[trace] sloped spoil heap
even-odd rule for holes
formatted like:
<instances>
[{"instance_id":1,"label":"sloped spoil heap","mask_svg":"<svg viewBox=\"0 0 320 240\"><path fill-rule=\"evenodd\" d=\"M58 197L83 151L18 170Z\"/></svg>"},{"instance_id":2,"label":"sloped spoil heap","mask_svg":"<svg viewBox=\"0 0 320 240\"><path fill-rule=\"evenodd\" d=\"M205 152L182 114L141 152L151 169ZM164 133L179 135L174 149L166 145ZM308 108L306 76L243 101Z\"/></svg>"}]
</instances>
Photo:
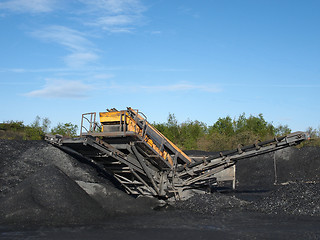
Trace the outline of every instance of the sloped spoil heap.
<instances>
[{"instance_id":1,"label":"sloped spoil heap","mask_svg":"<svg viewBox=\"0 0 320 240\"><path fill-rule=\"evenodd\" d=\"M292 183L289 185L281 186L263 198L253 203L252 208L257 211L261 211L268 214L280 214L299 215L316 216L320 216L320 184L312 183Z\"/></svg>"},{"instance_id":2,"label":"sloped spoil heap","mask_svg":"<svg viewBox=\"0 0 320 240\"><path fill-rule=\"evenodd\" d=\"M27 221L30 223L61 223L59 224L89 222L95 220L103 219L103 208L92 198L77 184L59 169L54 166L48 166L42 168L40 171L27 178L7 195L1 202L0 213L7 223L18 223Z\"/></svg>"},{"instance_id":3,"label":"sloped spoil heap","mask_svg":"<svg viewBox=\"0 0 320 240\"><path fill-rule=\"evenodd\" d=\"M154 199L139 198L135 199L118 189L95 168L83 160L76 159L45 142L39 141L16 141L0 140L0 224L40 224L53 225L90 224L113 219L115 217L151 214L157 218L161 217L166 219L177 211L181 211L209 216L242 211L246 212L251 211L273 214L320 216L319 204L320 200L319 182L320 148L305 148L301 149L291 148L277 153L276 160L278 164L277 186L274 185L275 179L274 173L269 169L273 169L274 158L272 154L269 154L238 162L237 168L238 190L227 194L216 192L212 194L197 195L183 202L178 202L173 205L173 211L162 213L151 211L159 203ZM255 190L269 190L255 198L248 199L248 191L250 195ZM279 185L282 183L290 183L286 185ZM258 173L251 169L257 169Z\"/></svg>"},{"instance_id":4,"label":"sloped spoil heap","mask_svg":"<svg viewBox=\"0 0 320 240\"><path fill-rule=\"evenodd\" d=\"M234 211L236 209L242 209L250 203L244 200L241 200L235 197L222 194L218 192L215 192L211 194L203 194L195 195L189 199L175 203L175 206L177 209L186 210L196 213L210 215L215 215L224 212Z\"/></svg>"},{"instance_id":5,"label":"sloped spoil heap","mask_svg":"<svg viewBox=\"0 0 320 240\"><path fill-rule=\"evenodd\" d=\"M43 141L16 141L0 140L0 223L19 224L43 224L56 225L93 223L116 215L127 214L145 213L150 211L155 205L155 200L145 199L135 199L118 189L87 162L80 162L57 148Z\"/></svg>"},{"instance_id":6,"label":"sloped spoil heap","mask_svg":"<svg viewBox=\"0 0 320 240\"><path fill-rule=\"evenodd\" d=\"M320 216L320 147L304 147L300 149L293 147L255 157L245 160L237 162L236 173L237 187L234 192L227 191L226 195L215 193L207 195L197 195L184 202L176 203L177 207L181 209L186 208L199 213L208 213L217 214L217 212L234 210L238 209L246 211L256 211L268 214L287 215L314 216ZM202 155L208 155L209 153L198 151L186 151L187 154Z\"/></svg>"}]
</instances>

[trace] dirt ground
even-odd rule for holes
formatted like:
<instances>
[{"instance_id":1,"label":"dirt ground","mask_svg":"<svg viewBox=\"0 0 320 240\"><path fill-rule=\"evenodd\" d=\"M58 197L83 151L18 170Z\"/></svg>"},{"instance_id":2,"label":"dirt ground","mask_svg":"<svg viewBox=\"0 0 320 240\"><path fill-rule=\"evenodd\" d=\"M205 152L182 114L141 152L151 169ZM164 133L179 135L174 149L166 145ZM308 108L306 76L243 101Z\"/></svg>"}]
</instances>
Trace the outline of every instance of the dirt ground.
<instances>
[{"instance_id":1,"label":"dirt ground","mask_svg":"<svg viewBox=\"0 0 320 240\"><path fill-rule=\"evenodd\" d=\"M75 159L64 152L42 141L18 141L0 140L0 239L163 239L320 239L320 186L319 181L320 147L291 148L237 162L236 174L237 178L237 189L233 191L221 188L211 194L197 195L185 201L159 207L158 200L146 198L132 198L114 186L112 182L106 178L105 174L83 159Z\"/></svg>"}]
</instances>

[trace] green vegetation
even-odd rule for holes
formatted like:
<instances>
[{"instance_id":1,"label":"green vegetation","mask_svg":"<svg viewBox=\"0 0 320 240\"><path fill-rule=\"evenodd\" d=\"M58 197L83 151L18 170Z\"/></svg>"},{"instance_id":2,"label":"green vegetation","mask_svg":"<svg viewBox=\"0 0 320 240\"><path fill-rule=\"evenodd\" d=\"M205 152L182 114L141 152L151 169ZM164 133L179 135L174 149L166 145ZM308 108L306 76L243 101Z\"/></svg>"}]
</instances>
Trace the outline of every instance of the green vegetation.
<instances>
[{"instance_id":1,"label":"green vegetation","mask_svg":"<svg viewBox=\"0 0 320 240\"><path fill-rule=\"evenodd\" d=\"M237 148L239 144L244 145L251 144L258 140L261 141L271 139L276 136L281 136L290 133L291 129L286 125L280 125L276 127L271 123L267 123L262 114L255 116L250 115L248 118L244 113L237 118L233 119L229 116L223 118L219 118L213 125L209 126L202 122L188 120L179 124L174 114L169 114L168 119L166 123L154 123L153 125L170 140L183 150L192 150L215 151L227 150ZM37 116L32 124L26 125L21 121L7 121L0 124L0 139L36 140L40 140L44 139L46 133L54 134L58 134L69 137L73 137L77 135L78 126L71 123L58 123L56 127L50 128L51 121L47 118L41 118ZM309 127L306 131L311 140L303 142L299 147L306 146L320 146L320 128L316 129Z\"/></svg>"},{"instance_id":2,"label":"green vegetation","mask_svg":"<svg viewBox=\"0 0 320 240\"><path fill-rule=\"evenodd\" d=\"M51 133L54 134L59 134L65 136L72 137L76 136L77 132L78 126L73 124L70 122L68 123L63 124L61 123L57 123L59 124L55 127L51 129Z\"/></svg>"},{"instance_id":3,"label":"green vegetation","mask_svg":"<svg viewBox=\"0 0 320 240\"><path fill-rule=\"evenodd\" d=\"M302 142L299 146L299 147L310 146L315 146L320 147L320 127L317 129L310 127L307 128L309 129L305 130L309 137L309 141Z\"/></svg>"},{"instance_id":4,"label":"green vegetation","mask_svg":"<svg viewBox=\"0 0 320 240\"><path fill-rule=\"evenodd\" d=\"M72 137L76 136L76 131L77 133L78 126L71 123L64 124L60 123L55 127L50 130L50 126L51 122L48 118L41 118L37 116L34 121L34 122L29 125L25 125L22 121L7 121L3 123L0 123L0 139L21 140L41 140L45 138L45 134L49 133L54 134L60 134L60 135Z\"/></svg>"},{"instance_id":5,"label":"green vegetation","mask_svg":"<svg viewBox=\"0 0 320 240\"><path fill-rule=\"evenodd\" d=\"M262 114L255 116L250 115L248 118L244 113L237 118L233 119L229 116L223 118L219 118L212 126L208 126L204 123L197 121L187 121L179 124L174 114L169 114L167 123L154 123L154 126L174 143L184 150L193 150L216 151L227 150L237 148L239 144L244 145L248 145L253 143L258 140L263 141L274 138L276 136L282 136L291 133L291 129L286 125L282 125L275 127L272 123L268 123L264 118ZM310 132L313 138L317 137L318 141L320 136L319 132L311 128Z\"/></svg>"}]
</instances>

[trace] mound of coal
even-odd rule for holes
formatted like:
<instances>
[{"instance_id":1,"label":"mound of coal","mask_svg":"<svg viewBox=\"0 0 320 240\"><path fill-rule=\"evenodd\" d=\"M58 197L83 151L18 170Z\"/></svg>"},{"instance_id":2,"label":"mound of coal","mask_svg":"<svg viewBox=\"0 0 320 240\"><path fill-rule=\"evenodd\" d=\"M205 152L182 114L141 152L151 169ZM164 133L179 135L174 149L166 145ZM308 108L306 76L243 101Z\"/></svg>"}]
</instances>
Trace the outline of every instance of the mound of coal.
<instances>
[{"instance_id":1,"label":"mound of coal","mask_svg":"<svg viewBox=\"0 0 320 240\"><path fill-rule=\"evenodd\" d=\"M43 168L37 173L29 177L20 184L4 197L0 200L1 204L0 209L0 222L13 223L17 224L22 223L35 224L33 223L64 224L85 223L99 220L104 217L102 207L94 200L77 184L59 169L53 166L49 166Z\"/></svg>"},{"instance_id":2,"label":"mound of coal","mask_svg":"<svg viewBox=\"0 0 320 240\"><path fill-rule=\"evenodd\" d=\"M253 203L253 209L264 212L270 214L280 214L299 215L320 216L320 184L312 183L293 183L283 186L279 186L276 190L272 191L265 197L258 201Z\"/></svg>"},{"instance_id":3,"label":"mound of coal","mask_svg":"<svg viewBox=\"0 0 320 240\"><path fill-rule=\"evenodd\" d=\"M236 171L237 185L238 189L244 189L272 190L276 184L289 182L312 181L318 182L320 179L320 147L305 147L301 148L291 147L271 153L253 157L248 159L238 160L236 167Z\"/></svg>"},{"instance_id":4,"label":"mound of coal","mask_svg":"<svg viewBox=\"0 0 320 240\"><path fill-rule=\"evenodd\" d=\"M184 201L179 201L174 204L174 207L178 209L187 210L198 213L203 214L208 214L213 215L219 212L232 211L230 210L240 209L250 203L241 200L233 196L228 196L217 192L210 194L197 194L190 198Z\"/></svg>"},{"instance_id":5,"label":"mound of coal","mask_svg":"<svg viewBox=\"0 0 320 240\"><path fill-rule=\"evenodd\" d=\"M0 140L0 192L2 217L0 222L7 223L27 223L31 222L47 224L63 224L67 223L71 224L102 219L102 215L108 218L119 215L138 214L149 212L159 203L156 199L142 198L135 199L124 192L116 188L106 177L101 170L85 159L76 159L63 151L43 141L30 141ZM79 212L75 212L77 208Z\"/></svg>"},{"instance_id":6,"label":"mound of coal","mask_svg":"<svg viewBox=\"0 0 320 240\"><path fill-rule=\"evenodd\" d=\"M26 178L37 172L45 166L54 165L56 166L74 180L77 180L89 182L94 182L98 181L97 174L93 168L84 163L82 163L60 150L43 141L32 141L0 140L0 194L2 195L9 192Z\"/></svg>"},{"instance_id":7,"label":"mound of coal","mask_svg":"<svg viewBox=\"0 0 320 240\"><path fill-rule=\"evenodd\" d=\"M291 148L287 148L282 150L275 153L275 158L277 178L277 183L283 183L291 181L299 182L302 181L315 181L319 182L320 178L320 147L309 147L297 148L293 147Z\"/></svg>"},{"instance_id":8,"label":"mound of coal","mask_svg":"<svg viewBox=\"0 0 320 240\"><path fill-rule=\"evenodd\" d=\"M270 214L300 215L319 216L320 206L320 192L319 188L320 176L320 147L305 147L301 148L291 147L274 152L245 159L238 161L236 165L236 175L237 185L234 194L237 198L251 201L245 208ZM235 200L227 196L221 196L216 194L212 196L205 195L203 196L197 196L181 204L182 207L189 208L199 212L214 213L221 209L234 209L238 208L238 200L232 201L228 205L228 200ZM209 153L198 152L194 151L189 153L195 155L209 155ZM206 203L211 201L211 204Z\"/></svg>"},{"instance_id":9,"label":"mound of coal","mask_svg":"<svg viewBox=\"0 0 320 240\"><path fill-rule=\"evenodd\" d=\"M320 181L320 147L304 147L302 148L290 147L270 153L256 156L250 158L239 160L236 165L237 189L273 190L275 184L284 183L292 181ZM210 156L219 157L219 152L208 152L193 150L184 152L190 156Z\"/></svg>"}]
</instances>

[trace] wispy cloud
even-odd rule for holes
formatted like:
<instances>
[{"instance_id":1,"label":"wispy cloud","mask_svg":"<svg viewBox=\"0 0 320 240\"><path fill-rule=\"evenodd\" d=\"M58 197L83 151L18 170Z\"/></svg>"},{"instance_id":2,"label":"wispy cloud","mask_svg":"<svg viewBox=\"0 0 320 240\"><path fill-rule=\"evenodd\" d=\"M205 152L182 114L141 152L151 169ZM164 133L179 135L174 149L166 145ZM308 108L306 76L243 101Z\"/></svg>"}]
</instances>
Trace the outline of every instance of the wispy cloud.
<instances>
[{"instance_id":1,"label":"wispy cloud","mask_svg":"<svg viewBox=\"0 0 320 240\"><path fill-rule=\"evenodd\" d=\"M150 32L152 33L150 34L154 35L158 35L162 34L162 31L156 30Z\"/></svg>"},{"instance_id":2,"label":"wispy cloud","mask_svg":"<svg viewBox=\"0 0 320 240\"><path fill-rule=\"evenodd\" d=\"M229 83L224 83L221 85L228 87L238 87L255 88L320 88L320 84L270 84L266 85L260 84L256 84L238 83L233 83L227 84Z\"/></svg>"},{"instance_id":3,"label":"wispy cloud","mask_svg":"<svg viewBox=\"0 0 320 240\"><path fill-rule=\"evenodd\" d=\"M88 97L88 92L94 88L94 86L89 84L86 84L81 81L74 81L59 79L47 79L45 84L42 89L32 91L25 94L24 95L29 97L48 98L70 98L79 99Z\"/></svg>"},{"instance_id":4,"label":"wispy cloud","mask_svg":"<svg viewBox=\"0 0 320 240\"><path fill-rule=\"evenodd\" d=\"M125 13L130 14L137 14L142 12L146 10L146 7L142 4L140 0L94 0L96 1L88 0L77 0L80 2L86 5L87 10L95 13L98 12L105 12L105 14L121 14L125 12Z\"/></svg>"},{"instance_id":5,"label":"wispy cloud","mask_svg":"<svg viewBox=\"0 0 320 240\"><path fill-rule=\"evenodd\" d=\"M53 25L40 30L35 31L31 34L38 38L48 41L54 42L59 44L67 48L70 52L72 53L64 58L65 63L70 67L81 67L91 62L95 61L99 58L97 54L93 44L87 39L85 34L76 30L62 26Z\"/></svg>"},{"instance_id":6,"label":"wispy cloud","mask_svg":"<svg viewBox=\"0 0 320 240\"><path fill-rule=\"evenodd\" d=\"M190 16L194 18L198 18L200 17L198 13L193 10L192 8L184 6L182 6L178 8L178 11L182 14Z\"/></svg>"},{"instance_id":7,"label":"wispy cloud","mask_svg":"<svg viewBox=\"0 0 320 240\"><path fill-rule=\"evenodd\" d=\"M133 20L131 16L123 15L118 15L114 16L107 16L99 18L97 22L98 25L113 26L121 25L125 25L130 24Z\"/></svg>"},{"instance_id":8,"label":"wispy cloud","mask_svg":"<svg viewBox=\"0 0 320 240\"><path fill-rule=\"evenodd\" d=\"M91 16L90 20L84 23L87 25L96 26L108 31L113 32L131 32L134 28L133 26L137 24L142 18L142 14L147 8L142 4L140 0L100 0L96 1L88 0L78 0L85 5L85 13Z\"/></svg>"},{"instance_id":9,"label":"wispy cloud","mask_svg":"<svg viewBox=\"0 0 320 240\"><path fill-rule=\"evenodd\" d=\"M13 12L24 13L22 12L33 13L45 13L53 11L55 6L56 0L7 0L9 1L4 1L0 3L0 9L5 9Z\"/></svg>"},{"instance_id":10,"label":"wispy cloud","mask_svg":"<svg viewBox=\"0 0 320 240\"><path fill-rule=\"evenodd\" d=\"M126 32L133 32L134 26L142 22L143 12L146 11L146 7L142 4L141 0L74 0L70 1L52 0L6 0L1 2L0 3L0 10L3 10L16 13L47 13L59 10L59 13L65 14L65 16L72 16L72 18L68 18L68 20L76 20L76 22L86 26L96 27L111 32L123 33ZM5 12L1 14L7 14Z\"/></svg>"},{"instance_id":11,"label":"wispy cloud","mask_svg":"<svg viewBox=\"0 0 320 240\"><path fill-rule=\"evenodd\" d=\"M126 86L114 84L109 84L111 85L106 88L117 90L118 89L122 91L145 91L154 93L155 92L180 92L193 91L204 92L217 93L222 91L223 90L219 87L215 85L207 84L209 85L203 84L181 83L175 83L177 84L161 85L150 86L148 85L134 85L130 86L126 85Z\"/></svg>"},{"instance_id":12,"label":"wispy cloud","mask_svg":"<svg viewBox=\"0 0 320 240\"><path fill-rule=\"evenodd\" d=\"M88 24L89 25L101 27L104 30L106 30L113 33L129 33L133 32L134 28L131 26L134 22L136 17L134 16L121 15L117 15L115 16L107 16L101 17L96 20L95 21Z\"/></svg>"},{"instance_id":13,"label":"wispy cloud","mask_svg":"<svg viewBox=\"0 0 320 240\"><path fill-rule=\"evenodd\" d=\"M118 66L114 65L116 66L98 66L100 67L92 66L87 66L84 68L67 68L69 67L61 68L38 68L40 69L34 68L0 68L0 74L1 72L24 73L40 73L44 72L61 73L65 72L68 73L91 72L103 72L103 73L111 71L141 71L146 72L144 71L153 72L190 72L195 70L193 69L174 68L156 67L145 65L138 66L134 65L122 66Z\"/></svg>"},{"instance_id":14,"label":"wispy cloud","mask_svg":"<svg viewBox=\"0 0 320 240\"><path fill-rule=\"evenodd\" d=\"M78 68L83 66L87 64L88 63L96 61L99 57L95 53L87 51L88 52L76 52L69 55L64 58L65 63L69 66L73 68Z\"/></svg>"},{"instance_id":15,"label":"wispy cloud","mask_svg":"<svg viewBox=\"0 0 320 240\"><path fill-rule=\"evenodd\" d=\"M107 74L101 73L103 74L97 74L93 76L93 78L98 79L103 79L101 80L105 79L103 80L109 79L114 77L114 75L112 74Z\"/></svg>"},{"instance_id":16,"label":"wispy cloud","mask_svg":"<svg viewBox=\"0 0 320 240\"><path fill-rule=\"evenodd\" d=\"M70 1L52 0L5 0L0 2L0 11L5 15L10 12L19 13L46 13L53 12L59 14L62 20L71 21L74 23L72 28L60 25L54 25L44 26L42 29L33 31L31 35L43 40L56 43L66 48L71 53L63 58L64 62L68 67L75 68L80 68L91 63L95 62L99 59L98 50L94 44L89 39L92 35L86 34L89 30L99 35L100 29L105 30L111 33L132 33L135 29L135 25L137 25L142 18L142 14L146 9L140 0L74 0ZM81 28L81 31L75 30Z\"/></svg>"},{"instance_id":17,"label":"wispy cloud","mask_svg":"<svg viewBox=\"0 0 320 240\"><path fill-rule=\"evenodd\" d=\"M221 90L219 87L211 85L207 85L189 84L180 83L178 84L169 85L147 86L141 86L143 89L151 91L192 91L190 90L205 92L221 92Z\"/></svg>"},{"instance_id":18,"label":"wispy cloud","mask_svg":"<svg viewBox=\"0 0 320 240\"><path fill-rule=\"evenodd\" d=\"M52 25L44 28L40 30L34 31L33 34L35 36L45 40L56 42L67 47L71 50L76 51L83 51L87 49L89 47L93 45L90 41L86 39L85 34L76 30L63 26L56 25Z\"/></svg>"}]
</instances>

